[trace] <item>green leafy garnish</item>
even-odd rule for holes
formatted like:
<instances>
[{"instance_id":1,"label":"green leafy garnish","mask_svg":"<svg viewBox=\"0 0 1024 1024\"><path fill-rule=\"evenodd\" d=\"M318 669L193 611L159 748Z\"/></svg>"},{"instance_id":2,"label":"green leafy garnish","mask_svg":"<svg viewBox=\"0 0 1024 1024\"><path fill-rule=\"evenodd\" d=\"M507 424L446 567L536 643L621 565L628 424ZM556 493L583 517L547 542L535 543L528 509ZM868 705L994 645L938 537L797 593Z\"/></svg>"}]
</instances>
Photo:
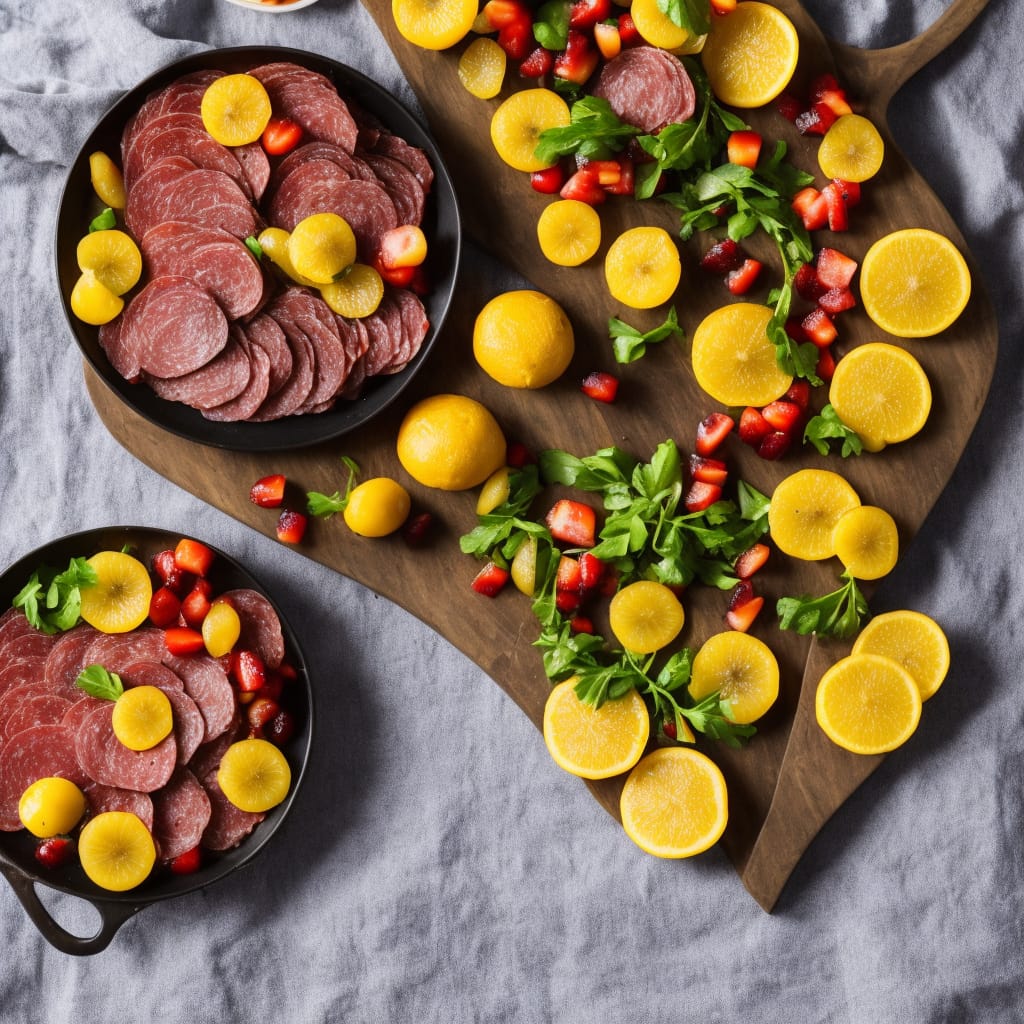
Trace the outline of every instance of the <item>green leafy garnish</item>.
<instances>
[{"instance_id":1,"label":"green leafy garnish","mask_svg":"<svg viewBox=\"0 0 1024 1024\"><path fill-rule=\"evenodd\" d=\"M710 28L710 5L709 0L658 0L657 7L664 14L677 26L688 32L691 36L698 37L706 34Z\"/></svg>"},{"instance_id":2,"label":"green leafy garnish","mask_svg":"<svg viewBox=\"0 0 1024 1024\"><path fill-rule=\"evenodd\" d=\"M116 227L116 216L112 208L107 207L91 221L88 227L89 233L102 230L108 230Z\"/></svg>"},{"instance_id":3,"label":"green leafy garnish","mask_svg":"<svg viewBox=\"0 0 1024 1024\"><path fill-rule=\"evenodd\" d=\"M337 491L330 495L313 491L307 492L307 511L314 516L326 518L343 511L347 507L351 493L355 486L359 467L355 461L348 457L342 455L341 460L350 472L344 494Z\"/></svg>"},{"instance_id":4,"label":"green leafy garnish","mask_svg":"<svg viewBox=\"0 0 1024 1024\"><path fill-rule=\"evenodd\" d=\"M125 690L119 675L110 672L98 663L88 666L80 672L76 680L76 685L90 696L95 698L116 701Z\"/></svg>"},{"instance_id":5,"label":"green leafy garnish","mask_svg":"<svg viewBox=\"0 0 1024 1024\"><path fill-rule=\"evenodd\" d=\"M533 23L533 33L538 45L555 52L565 50L568 41L569 21L571 4L570 0L550 0L536 10Z\"/></svg>"},{"instance_id":6,"label":"green leafy garnish","mask_svg":"<svg viewBox=\"0 0 1024 1024\"><path fill-rule=\"evenodd\" d=\"M803 636L813 633L845 640L857 634L869 614L868 605L854 578L846 571L840 578L846 581L841 587L829 594L818 598L803 596L798 598L784 597L777 602L776 610L780 620L780 628L792 630Z\"/></svg>"},{"instance_id":7,"label":"green leafy garnish","mask_svg":"<svg viewBox=\"0 0 1024 1024\"><path fill-rule=\"evenodd\" d=\"M821 412L810 419L806 425L803 437L805 442L810 442L821 455L828 455L832 449L829 443L834 440L841 440L840 454L843 458L861 454L863 449L862 441L857 433L843 423L832 405L828 403L822 408Z\"/></svg>"},{"instance_id":8,"label":"green leafy garnish","mask_svg":"<svg viewBox=\"0 0 1024 1024\"><path fill-rule=\"evenodd\" d=\"M577 154L587 159L605 159L624 148L631 138L638 134L640 130L620 120L612 110L607 100L593 96L584 96L572 104L570 125L546 129L540 134L535 153L538 159L550 164L565 156Z\"/></svg>"},{"instance_id":9,"label":"green leafy garnish","mask_svg":"<svg viewBox=\"0 0 1024 1024\"><path fill-rule=\"evenodd\" d=\"M550 537L545 527L526 518L529 507L541 488L536 465L528 465L509 474L509 496L503 503L489 513L478 517L478 524L470 533L460 537L460 547L463 552L479 558L491 558L505 568L526 536Z\"/></svg>"},{"instance_id":10,"label":"green leafy garnish","mask_svg":"<svg viewBox=\"0 0 1024 1024\"><path fill-rule=\"evenodd\" d=\"M22 609L30 623L36 628L50 635L70 629L80 620L81 597L80 588L94 585L97 581L96 571L85 558L71 558L67 569L62 572L48 566L42 566L33 573L28 582L14 598L12 603L14 607Z\"/></svg>"},{"instance_id":11,"label":"green leafy garnish","mask_svg":"<svg viewBox=\"0 0 1024 1024\"><path fill-rule=\"evenodd\" d=\"M262 247L257 239L253 236L248 236L243 240L246 246L255 258L258 261L262 259L263 253Z\"/></svg>"},{"instance_id":12,"label":"green leafy garnish","mask_svg":"<svg viewBox=\"0 0 1024 1024\"><path fill-rule=\"evenodd\" d=\"M635 328L616 318L609 318L608 331L613 343L613 354L617 362L621 364L630 363L639 359L645 354L648 345L658 343L674 335L680 339L685 341L685 334L679 323L674 305L669 311L666 320L660 325L646 332L641 332Z\"/></svg>"}]
</instances>

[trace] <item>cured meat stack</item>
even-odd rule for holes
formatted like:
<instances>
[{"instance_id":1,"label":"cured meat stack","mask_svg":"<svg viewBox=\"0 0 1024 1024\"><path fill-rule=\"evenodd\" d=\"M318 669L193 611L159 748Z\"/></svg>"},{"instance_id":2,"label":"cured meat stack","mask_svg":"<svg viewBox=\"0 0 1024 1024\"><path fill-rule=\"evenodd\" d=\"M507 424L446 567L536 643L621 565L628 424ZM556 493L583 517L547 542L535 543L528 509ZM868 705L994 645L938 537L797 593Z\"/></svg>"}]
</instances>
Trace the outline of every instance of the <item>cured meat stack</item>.
<instances>
[{"instance_id":1,"label":"cured meat stack","mask_svg":"<svg viewBox=\"0 0 1024 1024\"><path fill-rule=\"evenodd\" d=\"M304 143L273 165L259 143L229 149L214 140L204 128L199 106L207 86L225 72L205 70L186 75L146 99L122 134L122 164L127 194L125 225L139 244L145 265L142 285L117 318L99 329L99 341L113 367L127 380L144 382L163 398L191 405L213 421L262 421L329 410L339 398L356 399L368 377L399 373L418 352L430 327L422 302L411 290L387 286L380 308L363 319L348 319L335 314L314 290L284 282L254 259L244 241L268 225L290 230L311 213L335 212L353 227L359 262L372 263L383 233L396 225L421 223L434 174L426 155L344 100L327 77L292 63L277 62L249 70L267 89L275 116L291 119L302 126Z\"/></svg>"},{"instance_id":2,"label":"cured meat stack","mask_svg":"<svg viewBox=\"0 0 1024 1024\"><path fill-rule=\"evenodd\" d=\"M0 618L0 832L21 830L17 804L27 786L43 777L62 775L84 791L90 815L117 809L136 814L152 831L161 860L167 862L198 845L218 852L240 843L266 815L241 811L226 799L217 782L217 770L226 748L246 735L233 686L219 661L203 654L182 658L168 654L161 629L145 626L125 634L105 634L84 623L53 637L36 630L20 610L8 609ZM150 684L165 693L172 707L173 731L150 750L132 751L114 736L112 724L114 702L85 695L75 682L81 670L96 663L119 675L125 688ZM242 621L241 645L258 653L268 667L280 667L285 653L280 621L270 602L255 590L242 589L226 592Z\"/></svg>"}]
</instances>

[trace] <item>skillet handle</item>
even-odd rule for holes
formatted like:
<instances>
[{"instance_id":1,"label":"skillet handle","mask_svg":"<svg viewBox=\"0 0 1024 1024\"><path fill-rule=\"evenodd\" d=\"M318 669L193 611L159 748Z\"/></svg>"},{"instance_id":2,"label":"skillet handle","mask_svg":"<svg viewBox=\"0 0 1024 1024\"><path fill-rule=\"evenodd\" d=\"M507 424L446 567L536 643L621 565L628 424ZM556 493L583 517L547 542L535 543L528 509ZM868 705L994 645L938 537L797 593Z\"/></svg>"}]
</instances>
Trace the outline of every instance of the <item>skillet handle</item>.
<instances>
[{"instance_id":1,"label":"skillet handle","mask_svg":"<svg viewBox=\"0 0 1024 1024\"><path fill-rule=\"evenodd\" d=\"M29 876L15 869L7 869L4 873L30 918L47 941L61 952L74 955L89 955L100 952L107 947L122 924L142 909L141 905L99 900L87 900L100 914L101 926L94 935L86 937L75 936L62 927L50 914L40 900L36 892L34 880Z\"/></svg>"}]
</instances>

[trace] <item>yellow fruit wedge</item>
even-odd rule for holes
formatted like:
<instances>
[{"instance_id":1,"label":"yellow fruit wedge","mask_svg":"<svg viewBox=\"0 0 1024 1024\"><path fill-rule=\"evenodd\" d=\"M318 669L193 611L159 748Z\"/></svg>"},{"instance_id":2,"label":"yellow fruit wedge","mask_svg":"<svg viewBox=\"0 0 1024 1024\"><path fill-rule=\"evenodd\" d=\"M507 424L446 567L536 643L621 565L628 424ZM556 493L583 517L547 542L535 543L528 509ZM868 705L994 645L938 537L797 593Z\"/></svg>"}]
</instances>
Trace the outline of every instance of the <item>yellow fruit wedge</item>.
<instances>
[{"instance_id":1,"label":"yellow fruit wedge","mask_svg":"<svg viewBox=\"0 0 1024 1024\"><path fill-rule=\"evenodd\" d=\"M686 858L703 852L716 843L724 831L728 820L728 798L725 780L720 769L705 755L689 747L668 747L655 750L641 759L627 778L620 799L620 811L623 827L629 837L645 852L661 858Z\"/></svg>"},{"instance_id":2,"label":"yellow fruit wedge","mask_svg":"<svg viewBox=\"0 0 1024 1024\"><path fill-rule=\"evenodd\" d=\"M142 255L134 240L127 233L114 229L93 231L82 238L78 244L76 254L78 265L81 270L92 272L96 279L115 295L120 296L127 292L139 282L142 270Z\"/></svg>"},{"instance_id":3,"label":"yellow fruit wedge","mask_svg":"<svg viewBox=\"0 0 1024 1024\"><path fill-rule=\"evenodd\" d=\"M585 263L597 253L601 240L601 227L600 216L593 207L578 200L558 200L546 206L538 220L537 231L538 241L543 255L551 262L559 266L574 267Z\"/></svg>"},{"instance_id":4,"label":"yellow fruit wedge","mask_svg":"<svg viewBox=\"0 0 1024 1024\"><path fill-rule=\"evenodd\" d=\"M536 588L536 572L538 545L536 537L528 536L522 541L513 558L510 567L510 572L513 583L519 591L529 597L534 595Z\"/></svg>"},{"instance_id":5,"label":"yellow fruit wedge","mask_svg":"<svg viewBox=\"0 0 1024 1024\"><path fill-rule=\"evenodd\" d=\"M654 653L672 642L682 629L685 618L684 609L676 595L665 585L654 581L642 580L627 585L618 591L612 599L609 608L609 624L614 635L625 650L640 654Z\"/></svg>"},{"instance_id":6,"label":"yellow fruit wedge","mask_svg":"<svg viewBox=\"0 0 1024 1024\"><path fill-rule=\"evenodd\" d=\"M90 153L89 162L91 184L99 199L107 206L116 210L123 210L126 204L126 194L121 170L107 154L101 151Z\"/></svg>"},{"instance_id":7,"label":"yellow fruit wedge","mask_svg":"<svg viewBox=\"0 0 1024 1024\"><path fill-rule=\"evenodd\" d=\"M201 624L201 633L206 651L211 657L220 658L227 654L233 649L241 634L241 621L238 613L228 601L216 600L211 606Z\"/></svg>"},{"instance_id":8,"label":"yellow fruit wedge","mask_svg":"<svg viewBox=\"0 0 1024 1024\"><path fill-rule=\"evenodd\" d=\"M776 701L779 691L779 667L773 652L760 640L746 633L731 630L711 636L700 648L693 660L689 693L696 702L719 690L722 703L727 704L734 722L748 725L763 716Z\"/></svg>"},{"instance_id":9,"label":"yellow fruit wedge","mask_svg":"<svg viewBox=\"0 0 1024 1024\"><path fill-rule=\"evenodd\" d=\"M576 677L560 682L553 688L546 702L543 719L543 733L545 744L555 762L566 771L586 779L603 779L624 773L633 767L642 755L649 737L650 717L642 697L634 689L621 698L605 701L599 709L583 702L575 694Z\"/></svg>"},{"instance_id":10,"label":"yellow fruit wedge","mask_svg":"<svg viewBox=\"0 0 1024 1024\"><path fill-rule=\"evenodd\" d=\"M771 102L786 88L796 68L799 54L799 40L795 27L782 11L770 4L747 0L738 4L735 10L727 15L712 17L712 26L701 52L701 59L714 94L722 103L741 108L755 108Z\"/></svg>"},{"instance_id":11,"label":"yellow fruit wedge","mask_svg":"<svg viewBox=\"0 0 1024 1024\"><path fill-rule=\"evenodd\" d=\"M681 266L678 248L670 235L663 228L644 226L626 230L613 241L605 257L605 279L612 297L626 306L637 309L652 308L667 302L672 298L681 279Z\"/></svg>"},{"instance_id":12,"label":"yellow fruit wedge","mask_svg":"<svg viewBox=\"0 0 1024 1024\"><path fill-rule=\"evenodd\" d=\"M316 283L304 277L297 272L292 264L288 249L289 232L284 229L275 227L269 227L260 232L257 240L263 252L290 280L307 287L315 288L319 287ZM329 293L333 296L332 286L326 286L320 291Z\"/></svg>"},{"instance_id":13,"label":"yellow fruit wedge","mask_svg":"<svg viewBox=\"0 0 1024 1024\"><path fill-rule=\"evenodd\" d=\"M816 716L819 726L834 743L856 754L879 754L894 750L908 740L919 723L922 702L920 691L912 676L897 661L874 654L859 653L843 658L825 672L816 690Z\"/></svg>"},{"instance_id":14,"label":"yellow fruit wedge","mask_svg":"<svg viewBox=\"0 0 1024 1024\"><path fill-rule=\"evenodd\" d=\"M913 678L924 702L937 692L947 675L950 663L949 643L944 632L937 622L923 613L909 610L898 610L874 616L860 633L851 649L853 654L873 654L890 658L902 666Z\"/></svg>"},{"instance_id":15,"label":"yellow fruit wedge","mask_svg":"<svg viewBox=\"0 0 1024 1024\"><path fill-rule=\"evenodd\" d=\"M457 69L459 80L467 91L476 98L489 99L497 96L501 89L505 76L507 61L506 53L496 41L490 38L482 37L473 41L460 56Z\"/></svg>"},{"instance_id":16,"label":"yellow fruit wedge","mask_svg":"<svg viewBox=\"0 0 1024 1024\"><path fill-rule=\"evenodd\" d=\"M875 580L887 575L897 563L899 548L898 529L892 516L885 510L875 506L862 505L850 509L837 521L833 534L833 544L836 555L850 575L860 580Z\"/></svg>"},{"instance_id":17,"label":"yellow fruit wedge","mask_svg":"<svg viewBox=\"0 0 1024 1024\"><path fill-rule=\"evenodd\" d=\"M822 173L828 178L838 178L844 181L863 182L873 177L881 168L884 156L884 141L874 124L863 116L851 113L842 115L828 128L818 148L818 160Z\"/></svg>"},{"instance_id":18,"label":"yellow fruit wedge","mask_svg":"<svg viewBox=\"0 0 1024 1024\"><path fill-rule=\"evenodd\" d=\"M839 474L827 470L807 469L798 471L780 481L773 492L769 508L769 530L774 543L785 554L807 560L822 560L835 555L834 539L835 527L844 514L862 503L854 488Z\"/></svg>"},{"instance_id":19,"label":"yellow fruit wedge","mask_svg":"<svg viewBox=\"0 0 1024 1024\"><path fill-rule=\"evenodd\" d=\"M932 395L928 377L916 358L904 349L884 342L875 342L859 346L846 353L837 364L829 390L829 400L842 422L857 433L867 451L878 452L888 444L901 442L914 436L923 428L931 411Z\"/></svg>"},{"instance_id":20,"label":"yellow fruit wedge","mask_svg":"<svg viewBox=\"0 0 1024 1024\"><path fill-rule=\"evenodd\" d=\"M149 876L156 859L156 852L153 838L143 822L134 814L121 811L102 812L90 819L82 829L78 845L80 861L87 876L97 885L109 891L125 891L135 888Z\"/></svg>"},{"instance_id":21,"label":"yellow fruit wedge","mask_svg":"<svg viewBox=\"0 0 1024 1024\"><path fill-rule=\"evenodd\" d=\"M259 140L270 119L272 112L270 98L263 84L250 74L230 74L218 78L207 87L201 101L200 112L205 129L215 140L226 146L242 146Z\"/></svg>"},{"instance_id":22,"label":"yellow fruit wedge","mask_svg":"<svg viewBox=\"0 0 1024 1024\"><path fill-rule=\"evenodd\" d=\"M25 790L19 801L18 811L21 822L30 833L40 839L68 833L78 824L86 810L86 798L77 785L64 777L45 777L34 782Z\"/></svg>"},{"instance_id":23,"label":"yellow fruit wedge","mask_svg":"<svg viewBox=\"0 0 1024 1024\"><path fill-rule=\"evenodd\" d=\"M865 254L860 273L860 292L865 311L876 325L896 337L917 338L934 336L953 324L966 307L971 291L971 277L965 259L953 243L943 235L926 229L912 228L896 231L876 241Z\"/></svg>"},{"instance_id":24,"label":"yellow fruit wedge","mask_svg":"<svg viewBox=\"0 0 1024 1024\"><path fill-rule=\"evenodd\" d=\"M348 270L340 280L320 287L321 296L334 313L352 319L358 319L369 316L377 310L384 296L384 283L378 271L369 265L356 262L351 264Z\"/></svg>"},{"instance_id":25,"label":"yellow fruit wedge","mask_svg":"<svg viewBox=\"0 0 1024 1024\"><path fill-rule=\"evenodd\" d=\"M97 326L110 322L118 316L124 307L124 300L109 289L90 271L85 271L78 279L73 287L70 297L70 304L72 311L77 318L90 325Z\"/></svg>"},{"instance_id":26,"label":"yellow fruit wedge","mask_svg":"<svg viewBox=\"0 0 1024 1024\"><path fill-rule=\"evenodd\" d=\"M694 36L671 20L663 11L656 0L634 0L630 5L630 14L638 32L649 45L661 48L680 55L699 53L706 42L706 35Z\"/></svg>"},{"instance_id":27,"label":"yellow fruit wedge","mask_svg":"<svg viewBox=\"0 0 1024 1024\"><path fill-rule=\"evenodd\" d=\"M506 501L510 493L510 467L504 466L497 470L484 482L477 500L476 511L478 516L487 515Z\"/></svg>"},{"instance_id":28,"label":"yellow fruit wedge","mask_svg":"<svg viewBox=\"0 0 1024 1024\"><path fill-rule=\"evenodd\" d=\"M169 699L160 689L149 685L128 688L115 702L112 717L113 733L122 744L132 750L139 751L151 749L169 735L173 727L173 714Z\"/></svg>"},{"instance_id":29,"label":"yellow fruit wedge","mask_svg":"<svg viewBox=\"0 0 1024 1024\"><path fill-rule=\"evenodd\" d=\"M570 110L564 99L550 89L536 88L515 92L499 106L492 117L490 128L491 139L495 149L501 159L516 170L531 172L543 169L552 163L538 159L535 152L541 133L547 129L567 126L570 122Z\"/></svg>"},{"instance_id":30,"label":"yellow fruit wedge","mask_svg":"<svg viewBox=\"0 0 1024 1024\"><path fill-rule=\"evenodd\" d=\"M278 747L266 740L251 738L233 743L224 754L217 775L218 783L227 799L239 809L253 813L262 813L278 805L287 795L291 782L291 772L286 758Z\"/></svg>"},{"instance_id":31,"label":"yellow fruit wedge","mask_svg":"<svg viewBox=\"0 0 1024 1024\"><path fill-rule=\"evenodd\" d=\"M691 357L695 377L701 388L715 400L727 406L763 406L783 395L792 384L792 377L779 368L776 357L776 350L766 331L772 311L765 305L743 302L737 302L716 309L699 324L693 335Z\"/></svg>"},{"instance_id":32,"label":"yellow fruit wedge","mask_svg":"<svg viewBox=\"0 0 1024 1024\"><path fill-rule=\"evenodd\" d=\"M126 553L118 551L102 551L87 560L98 576L95 584L81 587L81 616L88 624L105 633L125 633L137 628L148 617L152 592L152 586L148 570L142 562Z\"/></svg>"},{"instance_id":33,"label":"yellow fruit wedge","mask_svg":"<svg viewBox=\"0 0 1024 1024\"><path fill-rule=\"evenodd\" d=\"M476 19L478 11L478 0L392 0L392 12L398 32L408 41L425 49L440 50L453 46L468 34Z\"/></svg>"},{"instance_id":34,"label":"yellow fruit wedge","mask_svg":"<svg viewBox=\"0 0 1024 1024\"><path fill-rule=\"evenodd\" d=\"M336 213L326 212L310 215L299 222L288 237L287 244L288 257L297 274L319 285L330 284L356 260L356 241L351 226Z\"/></svg>"}]
</instances>

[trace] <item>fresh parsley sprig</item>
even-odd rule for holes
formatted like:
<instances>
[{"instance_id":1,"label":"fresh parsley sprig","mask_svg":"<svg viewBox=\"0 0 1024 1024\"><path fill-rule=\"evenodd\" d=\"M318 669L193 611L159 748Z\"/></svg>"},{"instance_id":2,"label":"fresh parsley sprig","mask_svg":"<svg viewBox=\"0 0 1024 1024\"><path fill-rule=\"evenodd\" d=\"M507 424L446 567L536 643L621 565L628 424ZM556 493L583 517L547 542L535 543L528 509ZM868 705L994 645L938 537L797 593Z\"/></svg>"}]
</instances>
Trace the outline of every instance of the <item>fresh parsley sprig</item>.
<instances>
[{"instance_id":1,"label":"fresh parsley sprig","mask_svg":"<svg viewBox=\"0 0 1024 1024\"><path fill-rule=\"evenodd\" d=\"M554 52L563 51L567 46L571 4L570 0L550 0L538 8L533 17L533 34L537 44Z\"/></svg>"},{"instance_id":2,"label":"fresh parsley sprig","mask_svg":"<svg viewBox=\"0 0 1024 1024\"><path fill-rule=\"evenodd\" d=\"M709 0L658 0L657 6L674 24L688 32L691 36L698 37L706 34L710 29L711 16Z\"/></svg>"},{"instance_id":3,"label":"fresh parsley sprig","mask_svg":"<svg viewBox=\"0 0 1024 1024\"><path fill-rule=\"evenodd\" d=\"M343 512L347 506L352 492L356 485L357 476L360 471L358 464L348 456L341 456L341 462L350 470L345 490L343 494L337 491L330 495L314 491L307 492L307 511L312 515L323 518L327 518L339 512Z\"/></svg>"},{"instance_id":4,"label":"fresh parsley sprig","mask_svg":"<svg viewBox=\"0 0 1024 1024\"><path fill-rule=\"evenodd\" d=\"M34 627L50 635L70 629L80 621L81 598L81 588L95 585L98 579L96 571L83 557L71 558L67 569L60 571L48 566L42 566L33 573L29 580L14 598L12 603L15 608L20 608Z\"/></svg>"},{"instance_id":5,"label":"fresh parsley sprig","mask_svg":"<svg viewBox=\"0 0 1024 1024\"><path fill-rule=\"evenodd\" d=\"M89 233L104 230L109 230L115 228L117 223L115 211L110 207L106 207L88 224L88 229Z\"/></svg>"},{"instance_id":6,"label":"fresh parsley sprig","mask_svg":"<svg viewBox=\"0 0 1024 1024\"><path fill-rule=\"evenodd\" d=\"M840 454L845 458L851 455L860 455L864 449L860 436L843 422L831 403L827 403L820 412L808 421L803 436L804 441L812 444L820 454L827 455L833 450L830 442L836 440L841 441Z\"/></svg>"},{"instance_id":7,"label":"fresh parsley sprig","mask_svg":"<svg viewBox=\"0 0 1024 1024\"><path fill-rule=\"evenodd\" d=\"M509 497L489 513L477 517L477 527L459 539L462 552L483 559L492 559L504 567L509 563L527 536L533 536L546 541L548 548L553 548L553 541L546 527L527 518L528 509L541 489L537 466L528 465L509 474ZM537 575L541 577L545 552L539 549Z\"/></svg>"},{"instance_id":8,"label":"fresh parsley sprig","mask_svg":"<svg viewBox=\"0 0 1024 1024\"><path fill-rule=\"evenodd\" d=\"M870 613L868 605L853 576L847 571L840 576L846 582L835 591L818 598L809 596L781 598L777 603L776 610L780 620L780 628L792 630L801 635L815 634L845 639L855 636Z\"/></svg>"},{"instance_id":9,"label":"fresh parsley sprig","mask_svg":"<svg viewBox=\"0 0 1024 1024\"><path fill-rule=\"evenodd\" d=\"M623 149L641 130L622 121L613 111L607 100L599 97L587 95L575 101L571 106L570 125L547 129L540 133L535 153L538 159L547 163L552 163L565 156L578 155L589 160L606 159Z\"/></svg>"},{"instance_id":10,"label":"fresh parsley sprig","mask_svg":"<svg viewBox=\"0 0 1024 1024\"><path fill-rule=\"evenodd\" d=\"M119 674L110 672L100 664L92 664L83 669L76 679L76 685L87 694L95 698L116 701L124 692L123 684Z\"/></svg>"},{"instance_id":11,"label":"fresh parsley sprig","mask_svg":"<svg viewBox=\"0 0 1024 1024\"><path fill-rule=\"evenodd\" d=\"M628 364L645 356L647 346L659 343L672 336L685 341L685 333L679 323L675 307L669 309L665 322L643 333L621 320L613 317L608 319L608 332L613 344L614 359L621 364Z\"/></svg>"}]
</instances>

